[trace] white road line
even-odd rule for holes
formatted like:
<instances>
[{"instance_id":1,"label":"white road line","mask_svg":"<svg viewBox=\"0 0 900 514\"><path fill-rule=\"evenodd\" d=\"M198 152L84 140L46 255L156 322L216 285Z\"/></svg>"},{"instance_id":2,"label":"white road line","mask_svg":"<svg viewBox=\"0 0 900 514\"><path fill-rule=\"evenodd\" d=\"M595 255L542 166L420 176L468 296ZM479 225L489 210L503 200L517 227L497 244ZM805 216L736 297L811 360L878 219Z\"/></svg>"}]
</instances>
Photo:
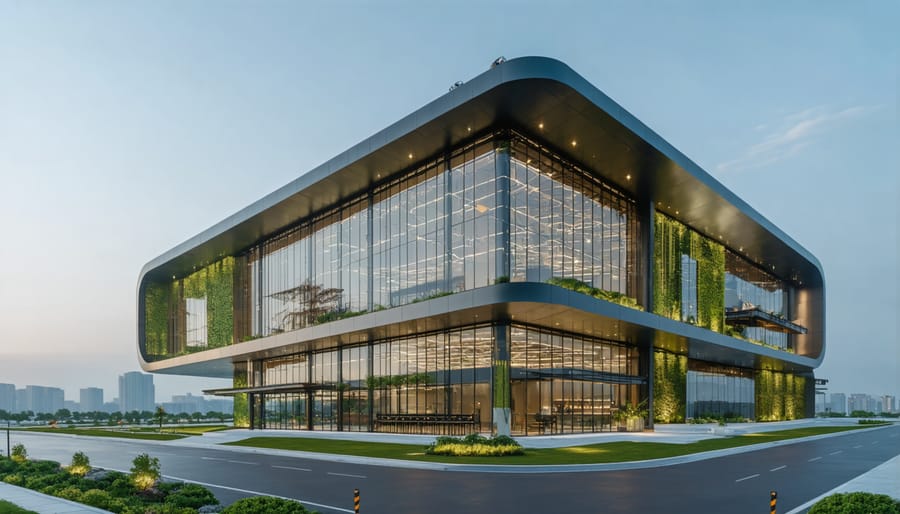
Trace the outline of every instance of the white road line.
<instances>
[{"instance_id":1,"label":"white road line","mask_svg":"<svg viewBox=\"0 0 900 514\"><path fill-rule=\"evenodd\" d=\"M346 474L338 473L327 472L328 475L336 476L340 476L347 477L364 479L367 478L366 476L350 474Z\"/></svg>"},{"instance_id":2,"label":"white road line","mask_svg":"<svg viewBox=\"0 0 900 514\"><path fill-rule=\"evenodd\" d=\"M829 455L837 455L843 452L843 450L837 450L837 451L829 453Z\"/></svg>"},{"instance_id":3,"label":"white road line","mask_svg":"<svg viewBox=\"0 0 900 514\"><path fill-rule=\"evenodd\" d=\"M863 448L862 447L862 445L856 445L852 447L855 449Z\"/></svg>"},{"instance_id":4,"label":"white road line","mask_svg":"<svg viewBox=\"0 0 900 514\"><path fill-rule=\"evenodd\" d=\"M222 461L226 461L227 459L211 457L201 457L202 460Z\"/></svg>"},{"instance_id":5,"label":"white road line","mask_svg":"<svg viewBox=\"0 0 900 514\"><path fill-rule=\"evenodd\" d=\"M873 441L871 444L873 445L878 444L879 441Z\"/></svg>"},{"instance_id":6,"label":"white road line","mask_svg":"<svg viewBox=\"0 0 900 514\"><path fill-rule=\"evenodd\" d=\"M823 457L816 457L809 459L808 462L813 462L821 459Z\"/></svg>"},{"instance_id":7,"label":"white road line","mask_svg":"<svg viewBox=\"0 0 900 514\"><path fill-rule=\"evenodd\" d=\"M250 465L259 465L259 463L246 461L231 460L227 460L227 462L232 463Z\"/></svg>"},{"instance_id":8,"label":"white road line","mask_svg":"<svg viewBox=\"0 0 900 514\"><path fill-rule=\"evenodd\" d=\"M310 470L312 469L294 467L288 466L278 466L274 465L270 467L274 468L292 470L308 472L312 471Z\"/></svg>"},{"instance_id":9,"label":"white road line","mask_svg":"<svg viewBox=\"0 0 900 514\"><path fill-rule=\"evenodd\" d=\"M770 472L774 472L785 468L787 467L786 465L782 465L780 466L769 470Z\"/></svg>"},{"instance_id":10,"label":"white road line","mask_svg":"<svg viewBox=\"0 0 900 514\"><path fill-rule=\"evenodd\" d=\"M260 496L269 496L289 500L298 501L305 505L310 505L331 510L350 514L354 514L354 510L314 502L307 500L282 496L264 492L244 489L203 482L185 478L169 475L163 477L188 483L192 483L208 487L228 490ZM128 471L106 468L124 473L128 473Z\"/></svg>"},{"instance_id":11,"label":"white road line","mask_svg":"<svg viewBox=\"0 0 900 514\"><path fill-rule=\"evenodd\" d=\"M760 474L756 474L748 476L738 479L736 479L735 482L736 483L751 479L755 478L760 476Z\"/></svg>"}]
</instances>

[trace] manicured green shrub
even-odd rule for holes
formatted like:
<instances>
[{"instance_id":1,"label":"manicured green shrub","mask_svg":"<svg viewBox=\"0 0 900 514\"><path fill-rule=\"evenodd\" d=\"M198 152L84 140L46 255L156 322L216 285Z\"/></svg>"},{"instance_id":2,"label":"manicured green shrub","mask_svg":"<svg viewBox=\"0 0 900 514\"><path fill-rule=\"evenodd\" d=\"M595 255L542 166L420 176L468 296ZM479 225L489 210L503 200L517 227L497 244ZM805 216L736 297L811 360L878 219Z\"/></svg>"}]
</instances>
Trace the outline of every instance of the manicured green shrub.
<instances>
[{"instance_id":1,"label":"manicured green shrub","mask_svg":"<svg viewBox=\"0 0 900 514\"><path fill-rule=\"evenodd\" d=\"M857 513L876 514L900 514L900 501L894 499L887 495L862 492L854 492L850 493L840 493L829 496L819 501L809 510L809 514L853 514Z\"/></svg>"},{"instance_id":2,"label":"manicured green shrub","mask_svg":"<svg viewBox=\"0 0 900 514\"><path fill-rule=\"evenodd\" d=\"M83 476L90 471L91 468L89 459L87 455L79 451L74 454L70 465L67 469L70 474L79 476Z\"/></svg>"},{"instance_id":3,"label":"manicured green shrub","mask_svg":"<svg viewBox=\"0 0 900 514\"><path fill-rule=\"evenodd\" d=\"M4 482L14 485L20 485L25 481L21 473L12 473L7 475L3 479Z\"/></svg>"},{"instance_id":4,"label":"manicured green shrub","mask_svg":"<svg viewBox=\"0 0 900 514\"><path fill-rule=\"evenodd\" d=\"M64 499L76 502L81 502L82 500L83 493L79 488L69 486L54 493L53 495Z\"/></svg>"},{"instance_id":5,"label":"manicured green shrub","mask_svg":"<svg viewBox=\"0 0 900 514\"><path fill-rule=\"evenodd\" d=\"M519 443L510 437L501 435L491 438L487 438L476 433L472 433L462 438L443 436L436 439L435 443L427 447L425 451L428 454L458 456L498 456L523 455L524 451Z\"/></svg>"},{"instance_id":6,"label":"manicured green shrub","mask_svg":"<svg viewBox=\"0 0 900 514\"><path fill-rule=\"evenodd\" d=\"M133 485L139 490L144 491L148 490L154 486L160 477L160 468L159 459L144 453L139 455L133 459L133 464L130 470L131 473L130 478Z\"/></svg>"},{"instance_id":7,"label":"manicured green shrub","mask_svg":"<svg viewBox=\"0 0 900 514\"><path fill-rule=\"evenodd\" d=\"M96 489L91 489L84 492L80 501L82 503L102 509L108 509L113 498L107 491Z\"/></svg>"},{"instance_id":8,"label":"manicured green shrub","mask_svg":"<svg viewBox=\"0 0 900 514\"><path fill-rule=\"evenodd\" d=\"M21 463L27 461L27 451L24 445L19 443L12 447L10 454L10 458L15 462Z\"/></svg>"},{"instance_id":9,"label":"manicured green shrub","mask_svg":"<svg viewBox=\"0 0 900 514\"><path fill-rule=\"evenodd\" d=\"M205 505L218 505L219 501L213 494L213 493L204 487L196 484L183 484L170 492L165 499L165 503L178 507L184 507L196 509Z\"/></svg>"},{"instance_id":10,"label":"manicured green shrub","mask_svg":"<svg viewBox=\"0 0 900 514\"><path fill-rule=\"evenodd\" d=\"M313 514L316 512L306 509L301 503L291 500L263 496L240 499L222 510L223 514Z\"/></svg>"}]
</instances>

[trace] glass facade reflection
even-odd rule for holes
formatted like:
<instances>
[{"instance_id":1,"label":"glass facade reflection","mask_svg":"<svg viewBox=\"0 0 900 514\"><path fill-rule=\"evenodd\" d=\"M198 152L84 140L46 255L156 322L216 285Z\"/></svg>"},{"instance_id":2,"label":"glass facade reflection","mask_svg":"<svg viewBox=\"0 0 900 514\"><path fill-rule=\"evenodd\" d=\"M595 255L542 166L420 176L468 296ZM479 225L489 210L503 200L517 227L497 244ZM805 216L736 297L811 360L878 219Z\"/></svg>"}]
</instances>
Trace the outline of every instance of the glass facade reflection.
<instances>
[{"instance_id":1,"label":"glass facade reflection","mask_svg":"<svg viewBox=\"0 0 900 514\"><path fill-rule=\"evenodd\" d=\"M726 314L759 311L781 319L791 320L789 305L791 286L786 282L752 264L734 252L728 251L726 255L725 296ZM793 350L791 334L783 330L775 330L770 327L747 324L739 324L732 322L728 324L736 334L751 341L784 350Z\"/></svg>"},{"instance_id":2,"label":"glass facade reflection","mask_svg":"<svg viewBox=\"0 0 900 514\"><path fill-rule=\"evenodd\" d=\"M691 360L688 365L686 394L687 398L687 417L694 418L735 419L733 418L755 419L754 405L755 401L755 384L752 370L722 366Z\"/></svg>"},{"instance_id":3,"label":"glass facade reflection","mask_svg":"<svg viewBox=\"0 0 900 514\"><path fill-rule=\"evenodd\" d=\"M639 277L636 272L637 248L639 229L633 201L579 169L524 138L514 138L511 145L509 186L510 208L511 281L545 282L552 277L574 278L596 288L624 294L631 297L639 297Z\"/></svg>"},{"instance_id":4,"label":"glass facade reflection","mask_svg":"<svg viewBox=\"0 0 900 514\"><path fill-rule=\"evenodd\" d=\"M615 413L627 403L638 404L642 397L642 388L646 381L640 370L640 351L634 346L569 334L548 331L530 327L512 326L510 334L510 345L512 433L520 435L608 431L617 429Z\"/></svg>"}]
</instances>

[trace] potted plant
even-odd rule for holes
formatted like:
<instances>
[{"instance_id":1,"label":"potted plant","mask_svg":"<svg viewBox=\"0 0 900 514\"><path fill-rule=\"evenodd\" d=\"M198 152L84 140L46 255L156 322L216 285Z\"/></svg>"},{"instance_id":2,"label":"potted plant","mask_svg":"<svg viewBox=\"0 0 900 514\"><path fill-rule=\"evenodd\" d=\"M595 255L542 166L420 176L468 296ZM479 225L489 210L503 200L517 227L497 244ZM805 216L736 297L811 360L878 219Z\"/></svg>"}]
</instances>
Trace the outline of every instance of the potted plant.
<instances>
[{"instance_id":1,"label":"potted plant","mask_svg":"<svg viewBox=\"0 0 900 514\"><path fill-rule=\"evenodd\" d=\"M644 421L648 414L646 406L646 400L636 404L627 402L616 411L614 418L618 422L620 431L637 432L643 431L644 427Z\"/></svg>"}]
</instances>

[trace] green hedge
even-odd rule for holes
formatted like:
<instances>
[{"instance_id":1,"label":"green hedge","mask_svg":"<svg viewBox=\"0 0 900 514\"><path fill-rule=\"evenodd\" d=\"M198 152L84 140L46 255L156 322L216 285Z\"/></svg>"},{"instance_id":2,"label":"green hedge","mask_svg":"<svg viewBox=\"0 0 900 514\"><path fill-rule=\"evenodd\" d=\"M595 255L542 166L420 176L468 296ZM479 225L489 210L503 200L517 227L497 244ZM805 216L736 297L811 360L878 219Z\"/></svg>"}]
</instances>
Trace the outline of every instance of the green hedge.
<instances>
[{"instance_id":1,"label":"green hedge","mask_svg":"<svg viewBox=\"0 0 900 514\"><path fill-rule=\"evenodd\" d=\"M900 502L887 495L863 492L833 494L819 501L809 510L809 514L853 514L857 513L876 514L900 514Z\"/></svg>"},{"instance_id":2,"label":"green hedge","mask_svg":"<svg viewBox=\"0 0 900 514\"><path fill-rule=\"evenodd\" d=\"M117 513L130 514L196 514L199 507L206 505L218 505L218 501L209 490L199 485L179 483L162 483L148 492L139 492L133 485L127 474L107 470L104 476L95 479L71 473L54 461L27 461L19 463L0 456L0 481L34 490L44 494L50 495Z\"/></svg>"},{"instance_id":3,"label":"green hedge","mask_svg":"<svg viewBox=\"0 0 900 514\"><path fill-rule=\"evenodd\" d=\"M285 499L261 496L240 499L224 509L222 514L315 514L315 511L311 511L307 509L299 502Z\"/></svg>"}]
</instances>

